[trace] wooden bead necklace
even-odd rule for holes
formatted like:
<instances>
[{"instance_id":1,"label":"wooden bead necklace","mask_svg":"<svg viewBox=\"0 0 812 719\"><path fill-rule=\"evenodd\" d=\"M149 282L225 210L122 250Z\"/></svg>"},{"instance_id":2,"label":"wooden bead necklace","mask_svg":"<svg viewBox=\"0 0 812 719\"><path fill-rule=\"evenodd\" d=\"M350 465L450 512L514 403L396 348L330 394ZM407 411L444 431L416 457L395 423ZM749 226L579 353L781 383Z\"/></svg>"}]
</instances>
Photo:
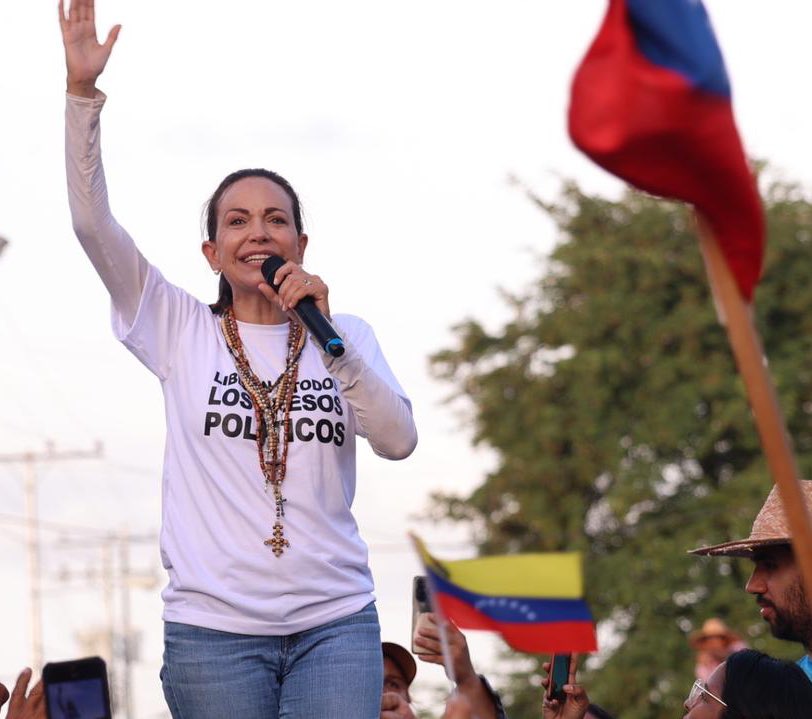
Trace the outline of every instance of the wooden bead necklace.
<instances>
[{"instance_id":1,"label":"wooden bead necklace","mask_svg":"<svg viewBox=\"0 0 812 719\"><path fill-rule=\"evenodd\" d=\"M290 321L288 334L286 364L278 378L267 388L251 368L245 353L232 307L228 307L221 316L221 328L227 345L234 359L238 374L253 403L257 425L256 434L260 467L265 479L265 490L272 488L274 499L276 520L273 526L272 537L264 541L265 546L270 546L275 556L279 558L290 544L284 533L283 523L285 499L282 494L282 484L286 475L288 444L291 428L290 413L298 375L299 361L305 342L306 335L300 323Z\"/></svg>"}]
</instances>

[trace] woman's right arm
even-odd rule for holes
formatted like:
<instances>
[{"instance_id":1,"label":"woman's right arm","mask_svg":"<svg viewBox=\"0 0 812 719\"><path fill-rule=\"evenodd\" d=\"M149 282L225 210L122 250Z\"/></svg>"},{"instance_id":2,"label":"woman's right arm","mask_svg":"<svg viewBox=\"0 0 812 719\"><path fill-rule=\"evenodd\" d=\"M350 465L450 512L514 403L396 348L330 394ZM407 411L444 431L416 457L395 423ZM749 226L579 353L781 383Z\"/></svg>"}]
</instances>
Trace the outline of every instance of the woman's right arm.
<instances>
[{"instance_id":1,"label":"woman's right arm","mask_svg":"<svg viewBox=\"0 0 812 719\"><path fill-rule=\"evenodd\" d=\"M107 288L118 311L126 322L131 323L135 318L149 266L125 230L114 219L110 210L103 167L101 159L99 117L106 96L96 89L96 81L106 65L121 26L114 26L104 44L99 44L96 37L93 0L73 0L67 15L60 0L59 16L66 58L67 78L66 135L66 167L70 208L75 232L81 244Z\"/></svg>"}]
</instances>

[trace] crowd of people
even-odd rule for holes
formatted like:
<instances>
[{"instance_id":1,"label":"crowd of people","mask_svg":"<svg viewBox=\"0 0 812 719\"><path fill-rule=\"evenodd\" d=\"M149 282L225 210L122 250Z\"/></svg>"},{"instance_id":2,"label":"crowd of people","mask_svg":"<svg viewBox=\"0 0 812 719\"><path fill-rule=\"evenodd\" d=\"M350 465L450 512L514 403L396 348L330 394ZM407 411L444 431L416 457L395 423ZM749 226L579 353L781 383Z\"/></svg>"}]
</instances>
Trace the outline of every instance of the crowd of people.
<instances>
[{"instance_id":1,"label":"crowd of people","mask_svg":"<svg viewBox=\"0 0 812 719\"><path fill-rule=\"evenodd\" d=\"M709 670L704 662L684 702L685 719L798 719L810 717L812 710L812 614L792 544L792 537L778 491L774 486L754 521L749 537L691 551L700 555L749 558L754 566L744 589L754 598L774 637L802 645L803 653L796 663L767 656L756 650L741 647L741 638L717 618L708 621L688 638L696 651L707 651L709 646L718 647L716 665ZM443 719L507 719L506 709L486 678L475 671L464 635L451 623L446 623L446 642L456 686L444 709ZM378 650L383 669L375 715L381 719L416 719L410 691L417 675L417 663L409 650L393 642L382 642ZM563 686L564 700L540 698L542 719L613 719L607 710L590 702L587 689L577 681L577 657L570 664L569 681ZM23 670L10 696L8 719L45 719L42 681L28 692L32 672ZM423 662L444 665L438 615L427 614L428 621L420 623L413 639L418 658ZM807 508L812 512L812 480L801 481ZM9 697L9 691L0 683L0 707ZM347 716L364 716L355 710ZM545 688L550 680L545 677L541 682Z\"/></svg>"},{"instance_id":2,"label":"crowd of people","mask_svg":"<svg viewBox=\"0 0 812 719\"><path fill-rule=\"evenodd\" d=\"M265 169L241 169L224 178L208 201L202 254L219 279L216 302L206 305L171 283L145 258L110 210L100 144L100 117L106 98L97 85L119 35L118 25L99 44L96 33L94 0L74 0L58 10L67 67L66 162L70 207L77 238L111 296L115 336L157 377L163 390L167 426L163 489L162 560L170 580L165 592L162 686L172 716L202 719L235 715L245 719L276 717L416 719L410 693L419 666L411 652L397 644L381 640L366 549L353 516L356 436L367 440L376 454L391 461L408 457L418 441L410 401L389 367L371 327L359 317L331 313L328 284L303 266L308 243L297 193L281 175ZM720 618L710 619L689 638L697 653L696 680L685 701L686 718L704 719L793 719L812 714L812 616L778 492L772 489L747 538L693 550L695 554L749 558L755 566L746 585L775 637L802 644L806 653L794 664L750 649ZM506 719L505 707L487 679L475 671L464 635L450 622L441 643L441 617L430 613L413 640L419 661L450 666L456 686L444 709L445 719ZM543 719L608 719L610 713L590 701L572 660L563 699L539 698ZM42 681L29 690L31 671L24 669L11 692L0 683L0 706L9 701L8 719L41 719L46 715ZM312 304L334 326L346 349L337 355L314 343L295 315L304 303ZM261 268L270 257L282 258L273 278L264 277ZM812 481L802 481L803 493L812 509Z\"/></svg>"},{"instance_id":3,"label":"crowd of people","mask_svg":"<svg viewBox=\"0 0 812 719\"><path fill-rule=\"evenodd\" d=\"M706 639L713 639L715 666L708 671L708 658L704 657L684 704L686 719L797 719L812 716L812 612L792 543L792 536L777 486L773 487L753 523L750 535L746 538L692 550L693 554L747 558L753 562L753 569L744 589L754 597L763 618L776 638L801 644L804 652L797 662L782 661L754 650L740 647L741 639L718 619L708 622L690 638L695 648L707 651ZM588 717L589 701L585 688L577 683L573 665L569 683L564 687L565 701L544 699L543 719L582 719ZM800 480L807 509L812 513L812 480Z\"/></svg>"}]
</instances>

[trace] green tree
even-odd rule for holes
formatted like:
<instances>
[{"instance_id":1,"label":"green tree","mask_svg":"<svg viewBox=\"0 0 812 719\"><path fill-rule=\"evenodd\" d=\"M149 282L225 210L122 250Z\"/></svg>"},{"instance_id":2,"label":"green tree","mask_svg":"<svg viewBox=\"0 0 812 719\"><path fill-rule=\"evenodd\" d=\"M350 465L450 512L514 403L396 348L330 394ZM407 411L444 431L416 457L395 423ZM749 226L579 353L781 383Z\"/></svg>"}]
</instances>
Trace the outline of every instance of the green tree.
<instances>
[{"instance_id":1,"label":"green tree","mask_svg":"<svg viewBox=\"0 0 812 719\"><path fill-rule=\"evenodd\" d=\"M662 719L680 716L681 704L693 680L693 658L686 635L710 616L721 616L753 646L784 658L801 655L800 646L773 640L743 586L751 569L747 560L701 559L685 554L691 548L745 535L771 484L742 383L737 374L725 332L717 321L688 209L632 192L617 202L588 195L569 184L554 205L529 196L557 222L561 240L544 264L542 276L522 294L506 297L514 316L503 328L492 334L473 318L456 327L455 346L432 356L433 371L469 402L474 442L495 449L498 466L470 496L441 496L435 504L437 516L470 522L480 553L577 549L584 552L587 598L611 649L603 662L581 674L594 700L626 719ZM765 190L769 240L765 274L756 295L757 322L803 474L809 477L812 464L812 285L809 281L812 207L798 187L777 181ZM539 658L504 686L512 719L539 717Z\"/></svg>"}]
</instances>

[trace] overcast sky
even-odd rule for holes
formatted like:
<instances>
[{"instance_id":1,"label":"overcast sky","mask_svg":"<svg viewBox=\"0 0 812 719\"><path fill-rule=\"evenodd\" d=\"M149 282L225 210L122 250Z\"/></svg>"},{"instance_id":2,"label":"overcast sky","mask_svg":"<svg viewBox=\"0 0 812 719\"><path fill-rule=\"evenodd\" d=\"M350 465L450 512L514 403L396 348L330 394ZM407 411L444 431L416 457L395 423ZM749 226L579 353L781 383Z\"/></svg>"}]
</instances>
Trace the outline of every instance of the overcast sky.
<instances>
[{"instance_id":1,"label":"overcast sky","mask_svg":"<svg viewBox=\"0 0 812 719\"><path fill-rule=\"evenodd\" d=\"M408 642L411 576L419 570L405 539L406 529L416 529L447 558L471 555L465 534L415 520L433 490L465 491L480 482L493 460L487 452L473 449L463 417L442 402L451 389L429 378L427 356L453 343L452 326L470 315L494 329L508 316L498 289L519 290L541 271L541 257L555 242L554 227L505 180L513 173L550 200L565 178L576 178L587 190L614 195L621 185L577 154L565 134L566 101L571 74L603 17L604 0L557 3L542 0L373 2L233 0L229 3L99 0L97 13L102 35L116 21L124 27L101 85L110 97L103 115L103 144L112 208L146 255L171 280L206 301L215 297L216 282L200 252L200 206L225 174L243 166L266 166L286 175L302 196L310 240L305 265L329 282L333 311L359 314L371 323L394 370L413 401L421 441L413 457L401 463L387 463L361 448L356 516L370 544L384 637ZM40 514L43 521L109 530L127 528L148 540L132 547L133 569L160 572L153 536L158 533L163 414L158 382L111 337L107 296L72 234L64 186L63 149L64 68L54 0L0 4L0 90L5 104L0 121L0 234L11 241L0 260L0 585L4 587L0 636L0 681L7 681L30 660L26 553L18 517L24 516L23 465L3 461L9 454L42 450L50 439L58 451L90 450L97 439L104 443L104 459L43 463L36 467ZM708 4L731 74L738 120L749 153L771 161L786 176L812 185L807 36L812 11L804 2L711 0ZM75 634L104 624L104 596L96 578L102 550L77 543L77 534L42 532L45 658L62 659L81 653ZM163 708L157 676L161 653L159 587L132 589L133 620L144 637L135 673L138 717L160 716ZM477 636L472 642L487 671L493 643ZM427 681L437 681L442 671L420 671Z\"/></svg>"}]
</instances>

